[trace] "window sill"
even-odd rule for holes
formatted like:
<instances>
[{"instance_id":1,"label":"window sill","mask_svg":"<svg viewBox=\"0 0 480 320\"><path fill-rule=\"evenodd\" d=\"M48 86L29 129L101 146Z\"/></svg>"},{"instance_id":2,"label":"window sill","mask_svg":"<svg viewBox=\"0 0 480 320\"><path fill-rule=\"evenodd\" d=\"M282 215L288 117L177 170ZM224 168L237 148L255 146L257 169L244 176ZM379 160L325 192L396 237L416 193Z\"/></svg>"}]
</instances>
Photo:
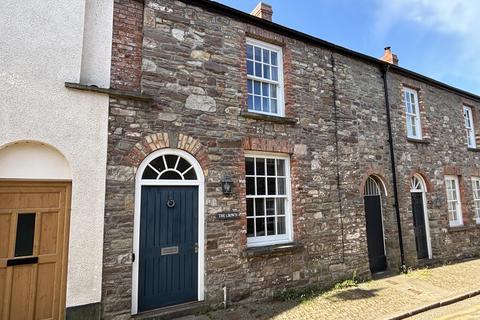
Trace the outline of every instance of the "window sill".
<instances>
[{"instance_id":1,"label":"window sill","mask_svg":"<svg viewBox=\"0 0 480 320\"><path fill-rule=\"evenodd\" d=\"M241 111L240 115L244 117L244 118L248 118L257 120L266 121L283 124L295 124L299 122L296 118L284 117L269 115L262 114L251 112L245 111Z\"/></svg>"},{"instance_id":2,"label":"window sill","mask_svg":"<svg viewBox=\"0 0 480 320\"><path fill-rule=\"evenodd\" d=\"M244 251L243 256L246 257L256 257L265 256L282 255L286 255L302 251L304 247L300 244L295 242L273 245L257 247L249 247Z\"/></svg>"},{"instance_id":3,"label":"window sill","mask_svg":"<svg viewBox=\"0 0 480 320\"><path fill-rule=\"evenodd\" d=\"M407 136L407 142L413 143L426 144L430 144L430 141L425 139L408 138Z\"/></svg>"},{"instance_id":4,"label":"window sill","mask_svg":"<svg viewBox=\"0 0 480 320\"><path fill-rule=\"evenodd\" d=\"M474 229L478 227L474 226L469 226L462 225L458 226L449 226L448 229L449 232L457 232L473 230Z\"/></svg>"},{"instance_id":5,"label":"window sill","mask_svg":"<svg viewBox=\"0 0 480 320\"><path fill-rule=\"evenodd\" d=\"M469 151L476 152L480 152L480 148L474 148L468 147L467 150Z\"/></svg>"}]
</instances>

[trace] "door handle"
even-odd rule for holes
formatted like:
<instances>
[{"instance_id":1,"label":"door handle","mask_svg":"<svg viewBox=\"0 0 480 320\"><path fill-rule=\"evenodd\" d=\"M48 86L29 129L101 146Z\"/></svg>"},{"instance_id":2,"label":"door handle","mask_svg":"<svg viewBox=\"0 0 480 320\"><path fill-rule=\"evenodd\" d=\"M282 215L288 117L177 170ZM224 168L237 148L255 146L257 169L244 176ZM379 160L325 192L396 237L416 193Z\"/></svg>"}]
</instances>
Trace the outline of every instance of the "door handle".
<instances>
[{"instance_id":1,"label":"door handle","mask_svg":"<svg viewBox=\"0 0 480 320\"><path fill-rule=\"evenodd\" d=\"M7 260L7 267L9 266L13 266L30 264L34 264L38 263L38 257L28 257L24 258L12 259Z\"/></svg>"}]
</instances>

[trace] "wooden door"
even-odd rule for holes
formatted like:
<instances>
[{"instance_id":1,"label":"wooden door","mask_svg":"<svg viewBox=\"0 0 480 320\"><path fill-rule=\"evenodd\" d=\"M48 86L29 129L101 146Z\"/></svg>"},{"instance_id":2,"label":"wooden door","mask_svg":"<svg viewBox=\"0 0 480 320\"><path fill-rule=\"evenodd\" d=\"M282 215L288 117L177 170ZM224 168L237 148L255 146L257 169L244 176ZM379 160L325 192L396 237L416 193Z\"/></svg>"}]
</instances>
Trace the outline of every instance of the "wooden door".
<instances>
[{"instance_id":1,"label":"wooden door","mask_svg":"<svg viewBox=\"0 0 480 320\"><path fill-rule=\"evenodd\" d=\"M142 186L140 233L138 307L140 312L191 301L196 301L198 297L198 255L197 251L198 233L198 187L194 186L168 187Z\"/></svg>"},{"instance_id":2,"label":"wooden door","mask_svg":"<svg viewBox=\"0 0 480 320\"><path fill-rule=\"evenodd\" d=\"M426 225L424 209L423 197L423 193L417 192L413 193L412 191L411 195L413 216L415 235L416 242L417 254L418 259L424 259L429 257L427 240Z\"/></svg>"},{"instance_id":3,"label":"wooden door","mask_svg":"<svg viewBox=\"0 0 480 320\"><path fill-rule=\"evenodd\" d=\"M367 242L370 267L372 273L378 272L386 270L387 266L384 243L383 224L381 210L381 199L379 195L374 195L372 196L365 196L364 200L366 220Z\"/></svg>"},{"instance_id":4,"label":"wooden door","mask_svg":"<svg viewBox=\"0 0 480 320\"><path fill-rule=\"evenodd\" d=\"M24 182L0 181L0 319L4 320L11 319L64 319L68 239L71 187L70 182Z\"/></svg>"}]
</instances>

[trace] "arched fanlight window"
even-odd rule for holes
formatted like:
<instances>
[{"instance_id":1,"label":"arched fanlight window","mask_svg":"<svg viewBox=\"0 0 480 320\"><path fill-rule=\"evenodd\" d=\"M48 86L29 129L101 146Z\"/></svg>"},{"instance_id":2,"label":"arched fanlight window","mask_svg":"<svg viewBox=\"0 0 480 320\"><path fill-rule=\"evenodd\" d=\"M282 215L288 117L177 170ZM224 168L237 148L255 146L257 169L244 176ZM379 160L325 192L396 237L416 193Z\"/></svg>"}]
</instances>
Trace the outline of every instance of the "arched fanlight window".
<instances>
[{"instance_id":1,"label":"arched fanlight window","mask_svg":"<svg viewBox=\"0 0 480 320\"><path fill-rule=\"evenodd\" d=\"M197 180L197 176L194 168L187 160L180 156L176 155L170 155L166 154L158 157L151 161L146 167L143 173L142 178L144 180Z\"/></svg>"},{"instance_id":2,"label":"arched fanlight window","mask_svg":"<svg viewBox=\"0 0 480 320\"><path fill-rule=\"evenodd\" d=\"M376 196L380 195L380 189L376 180L371 176L367 178L364 189L364 195L367 196Z\"/></svg>"},{"instance_id":3,"label":"arched fanlight window","mask_svg":"<svg viewBox=\"0 0 480 320\"><path fill-rule=\"evenodd\" d=\"M411 192L424 192L425 190L423 179L417 175L414 175L411 179Z\"/></svg>"}]
</instances>

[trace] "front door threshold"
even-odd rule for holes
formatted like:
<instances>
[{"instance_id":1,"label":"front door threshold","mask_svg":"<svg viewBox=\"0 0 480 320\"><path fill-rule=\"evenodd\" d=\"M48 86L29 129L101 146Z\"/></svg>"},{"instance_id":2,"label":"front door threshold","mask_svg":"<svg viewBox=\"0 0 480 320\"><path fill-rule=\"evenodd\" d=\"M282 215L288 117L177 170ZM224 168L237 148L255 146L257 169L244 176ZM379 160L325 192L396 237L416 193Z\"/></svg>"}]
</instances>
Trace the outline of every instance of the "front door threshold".
<instances>
[{"instance_id":1,"label":"front door threshold","mask_svg":"<svg viewBox=\"0 0 480 320\"><path fill-rule=\"evenodd\" d=\"M209 311L209 307L207 305L204 301L194 301L192 302L184 303L143 312L132 316L133 319L146 320L157 320L168 318L168 319L186 316L189 315L203 313Z\"/></svg>"}]
</instances>

